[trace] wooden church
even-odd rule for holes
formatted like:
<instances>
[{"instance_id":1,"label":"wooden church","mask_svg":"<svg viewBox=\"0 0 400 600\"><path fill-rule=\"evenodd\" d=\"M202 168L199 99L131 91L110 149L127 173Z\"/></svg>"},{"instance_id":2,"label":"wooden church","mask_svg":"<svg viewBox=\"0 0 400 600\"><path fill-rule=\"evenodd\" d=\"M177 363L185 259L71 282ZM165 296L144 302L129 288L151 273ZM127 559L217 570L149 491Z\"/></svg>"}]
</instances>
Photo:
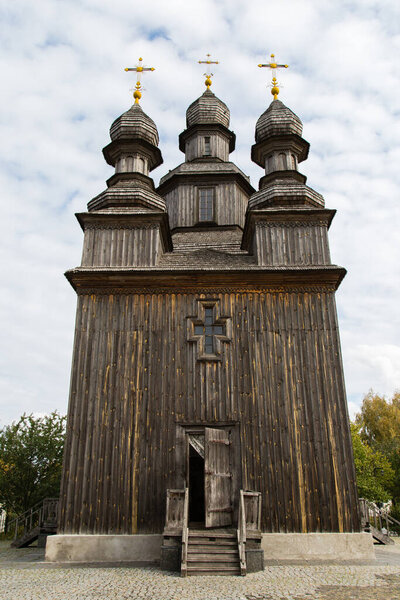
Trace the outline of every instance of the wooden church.
<instances>
[{"instance_id":1,"label":"wooden church","mask_svg":"<svg viewBox=\"0 0 400 600\"><path fill-rule=\"evenodd\" d=\"M276 85L273 101L257 121L251 159L265 171L255 192L248 178L229 158L236 145L228 107L210 91L211 79L206 78L206 91L186 109L186 129L179 135L179 146L186 160L163 177L157 190L148 173L162 163L157 126L139 105L140 85L136 87L136 103L112 123L109 143L103 151L106 162L116 168L104 191L89 202L87 211L76 215L84 233L82 264L66 273L78 300L58 534L47 541L47 560L161 561L163 567L181 569L182 574L227 572L241 574L263 568L263 559L298 558L299 546L312 557L356 558L369 552L370 538L361 532L334 294L346 271L331 263L327 233L335 211L325 208L323 197L307 185L297 166L308 157L309 145L302 137L302 121L277 98Z\"/></svg>"}]
</instances>

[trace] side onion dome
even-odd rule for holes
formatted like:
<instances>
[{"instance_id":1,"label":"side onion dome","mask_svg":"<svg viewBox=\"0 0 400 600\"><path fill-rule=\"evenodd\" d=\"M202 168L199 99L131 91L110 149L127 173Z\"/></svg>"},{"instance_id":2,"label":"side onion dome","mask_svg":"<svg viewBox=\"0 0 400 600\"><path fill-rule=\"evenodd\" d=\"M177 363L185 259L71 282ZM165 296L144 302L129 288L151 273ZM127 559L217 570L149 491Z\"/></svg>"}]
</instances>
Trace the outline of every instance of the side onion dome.
<instances>
[{"instance_id":1,"label":"side onion dome","mask_svg":"<svg viewBox=\"0 0 400 600\"><path fill-rule=\"evenodd\" d=\"M219 99L214 93L207 89L202 95L189 106L186 112L186 124L187 128L197 125L204 124L220 124L227 128L229 127L230 117L230 112L226 104Z\"/></svg>"},{"instance_id":2,"label":"side onion dome","mask_svg":"<svg viewBox=\"0 0 400 600\"><path fill-rule=\"evenodd\" d=\"M110 136L112 141L131 139L138 138L146 141L154 146L158 146L159 138L157 128L153 120L144 112L139 104L134 104L131 108L116 119L112 124L110 130Z\"/></svg>"},{"instance_id":3,"label":"side onion dome","mask_svg":"<svg viewBox=\"0 0 400 600\"><path fill-rule=\"evenodd\" d=\"M298 116L294 113L279 100L273 100L268 108L259 118L256 124L255 133L255 141L258 143L272 136L296 134L301 137L303 128L302 123Z\"/></svg>"},{"instance_id":4,"label":"side onion dome","mask_svg":"<svg viewBox=\"0 0 400 600\"><path fill-rule=\"evenodd\" d=\"M110 130L111 142L103 150L103 154L107 163L115 167L117 172L140 172L146 175L158 166L163 162L161 153L158 147L159 139L157 128L154 122L142 109L139 104L134 104L131 108L116 119L112 124Z\"/></svg>"}]
</instances>

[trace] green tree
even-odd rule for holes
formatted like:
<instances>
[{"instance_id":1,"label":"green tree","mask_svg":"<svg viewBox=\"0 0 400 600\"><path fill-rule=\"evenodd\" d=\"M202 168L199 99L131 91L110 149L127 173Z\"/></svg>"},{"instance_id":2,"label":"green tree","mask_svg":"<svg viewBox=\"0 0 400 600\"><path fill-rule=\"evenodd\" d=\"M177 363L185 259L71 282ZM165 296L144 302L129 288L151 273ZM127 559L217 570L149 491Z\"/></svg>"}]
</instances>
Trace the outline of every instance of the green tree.
<instances>
[{"instance_id":1,"label":"green tree","mask_svg":"<svg viewBox=\"0 0 400 600\"><path fill-rule=\"evenodd\" d=\"M391 492L395 476L395 472L386 456L377 450L373 450L362 438L360 433L359 428L356 424L351 423L351 432L356 473L358 493L360 497L373 501L387 502L391 497Z\"/></svg>"},{"instance_id":2,"label":"green tree","mask_svg":"<svg viewBox=\"0 0 400 600\"><path fill-rule=\"evenodd\" d=\"M0 503L6 511L16 514L20 514L45 497L57 497L59 493L64 442L66 417L60 415L57 411L43 417L36 417L24 414L19 420L0 430Z\"/></svg>"},{"instance_id":3,"label":"green tree","mask_svg":"<svg viewBox=\"0 0 400 600\"><path fill-rule=\"evenodd\" d=\"M368 394L364 397L360 413L357 414L355 420L360 429L362 438L372 447L396 441L400 444L400 392L396 392L391 400L387 400L384 396L377 395L371 389Z\"/></svg>"},{"instance_id":4,"label":"green tree","mask_svg":"<svg viewBox=\"0 0 400 600\"><path fill-rule=\"evenodd\" d=\"M396 392L391 399L387 400L384 396L381 396L371 391L364 397L360 413L356 415L355 421L359 429L361 438L374 452L378 451L388 459L395 473L392 484L390 486L391 498L394 504L400 504L400 392Z\"/></svg>"}]
</instances>

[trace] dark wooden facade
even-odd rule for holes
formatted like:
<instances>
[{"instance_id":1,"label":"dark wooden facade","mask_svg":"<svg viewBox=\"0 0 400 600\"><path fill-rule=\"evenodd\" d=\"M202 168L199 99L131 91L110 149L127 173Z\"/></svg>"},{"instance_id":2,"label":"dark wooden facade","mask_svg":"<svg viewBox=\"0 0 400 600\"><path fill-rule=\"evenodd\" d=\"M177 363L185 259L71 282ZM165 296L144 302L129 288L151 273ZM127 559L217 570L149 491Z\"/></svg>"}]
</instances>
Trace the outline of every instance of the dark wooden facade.
<instances>
[{"instance_id":1,"label":"dark wooden facade","mask_svg":"<svg viewBox=\"0 0 400 600\"><path fill-rule=\"evenodd\" d=\"M235 522L240 489L257 491L262 493L262 530L266 532L358 532L360 526L334 295L345 271L330 264L327 230L334 212L299 202L273 206L256 198L253 208L248 210L244 233L237 221L210 224L186 229L178 228L170 234L166 218L171 187L178 198L181 184L187 197L187 177L174 175L157 190L161 196L166 185L167 208L132 211L127 218L110 203L102 211L79 216L85 235L83 266L66 274L78 294L78 303L61 500L60 533L161 533L164 525L166 489L182 488L189 483L189 434L219 430L223 433L215 443L225 444L226 493ZM213 310L213 351L206 353L202 331L205 307ZM238 174L232 171L231 187L236 185ZM240 183L240 199L249 183ZM173 215L179 226L179 212ZM217 230L219 241L211 237ZM216 171L222 162L214 161Z\"/></svg>"}]
</instances>

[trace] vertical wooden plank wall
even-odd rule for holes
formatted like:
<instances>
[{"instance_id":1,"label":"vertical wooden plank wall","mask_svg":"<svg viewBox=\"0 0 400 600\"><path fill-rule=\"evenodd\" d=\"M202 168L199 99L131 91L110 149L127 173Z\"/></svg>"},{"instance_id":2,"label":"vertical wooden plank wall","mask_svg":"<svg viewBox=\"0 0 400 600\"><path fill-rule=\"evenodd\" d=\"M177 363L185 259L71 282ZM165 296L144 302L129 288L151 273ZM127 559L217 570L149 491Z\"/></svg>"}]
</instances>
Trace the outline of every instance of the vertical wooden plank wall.
<instances>
[{"instance_id":1,"label":"vertical wooden plank wall","mask_svg":"<svg viewBox=\"0 0 400 600\"><path fill-rule=\"evenodd\" d=\"M262 529L273 532L346 531L359 530L355 481L333 292L216 292L206 294L182 293L91 295L79 297L61 509L61 531L76 533L114 533L161 532L164 524L166 489L175 487L183 467L176 462L182 455L176 435L178 424L240 423L242 488L262 492L263 502ZM232 318L232 340L221 345L221 361L197 361L197 344L187 341L187 317L197 315L199 298L218 298L221 315Z\"/></svg>"},{"instance_id":2,"label":"vertical wooden plank wall","mask_svg":"<svg viewBox=\"0 0 400 600\"><path fill-rule=\"evenodd\" d=\"M245 213L248 202L248 194L238 185L228 180L224 182L215 180L208 176L205 186L215 188L215 217L218 225L230 225L234 224L243 227L245 219ZM198 213L195 208L198 200L198 190L201 185L200 180L198 185L193 185L190 181L186 185L182 183L179 187L169 192L163 194L167 205L170 226L172 230L177 227L192 227L198 223Z\"/></svg>"},{"instance_id":3,"label":"vertical wooden plank wall","mask_svg":"<svg viewBox=\"0 0 400 600\"><path fill-rule=\"evenodd\" d=\"M100 226L97 224L93 226L86 225L82 256L82 266L108 267L123 266L153 266L157 264L159 257L162 252L162 245L159 224L141 225L136 227L132 226L124 228Z\"/></svg>"},{"instance_id":4,"label":"vertical wooden plank wall","mask_svg":"<svg viewBox=\"0 0 400 600\"><path fill-rule=\"evenodd\" d=\"M229 137L218 132L208 132L201 135L196 131L191 138L188 138L185 144L185 161L189 162L199 157L204 157L204 137L206 134L210 141L210 157L216 157L223 161L229 161Z\"/></svg>"},{"instance_id":5,"label":"vertical wooden plank wall","mask_svg":"<svg viewBox=\"0 0 400 600\"><path fill-rule=\"evenodd\" d=\"M328 239L327 224L301 222L295 223L278 223L272 222L257 222L254 242L258 264L263 266L274 265L326 265L331 263Z\"/></svg>"}]
</instances>

